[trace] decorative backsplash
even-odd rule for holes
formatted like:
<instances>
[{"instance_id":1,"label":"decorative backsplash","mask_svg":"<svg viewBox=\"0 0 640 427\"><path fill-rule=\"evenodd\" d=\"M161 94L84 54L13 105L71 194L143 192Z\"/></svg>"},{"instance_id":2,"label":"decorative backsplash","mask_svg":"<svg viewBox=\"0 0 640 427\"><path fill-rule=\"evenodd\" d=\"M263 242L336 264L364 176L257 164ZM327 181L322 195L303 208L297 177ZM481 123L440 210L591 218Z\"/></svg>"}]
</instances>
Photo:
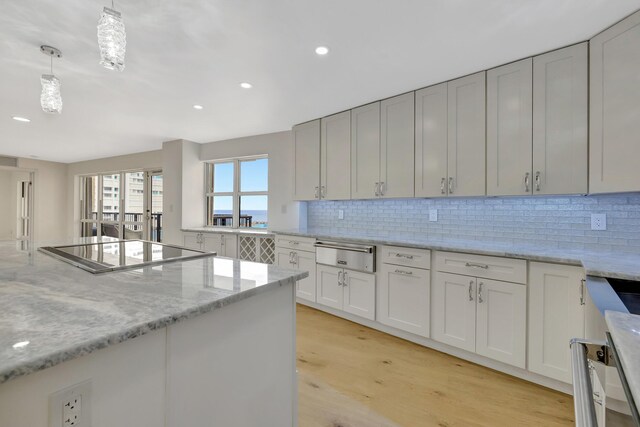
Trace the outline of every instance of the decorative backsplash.
<instances>
[{"instance_id":1,"label":"decorative backsplash","mask_svg":"<svg viewBox=\"0 0 640 427\"><path fill-rule=\"evenodd\" d=\"M344 231L369 233L373 230L378 234L389 235L414 233L435 238L449 238L520 243L559 248L592 249L640 254L640 192L611 195L588 196L519 197L479 198L409 199L346 201L318 201L308 202L308 228L317 227ZM607 231L591 231L591 213L607 213ZM437 221L429 222L429 212L432 208L437 210ZM338 219L340 209L344 211L344 220Z\"/></svg>"}]
</instances>

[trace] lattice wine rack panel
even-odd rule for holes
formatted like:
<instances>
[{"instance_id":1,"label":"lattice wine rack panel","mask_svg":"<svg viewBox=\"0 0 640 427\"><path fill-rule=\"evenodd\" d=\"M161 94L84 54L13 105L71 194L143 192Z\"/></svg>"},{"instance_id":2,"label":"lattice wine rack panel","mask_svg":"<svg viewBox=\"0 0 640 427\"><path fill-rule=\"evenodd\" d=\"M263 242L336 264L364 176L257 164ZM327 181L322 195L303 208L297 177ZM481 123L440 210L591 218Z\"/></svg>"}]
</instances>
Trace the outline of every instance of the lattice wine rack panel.
<instances>
[{"instance_id":1,"label":"lattice wine rack panel","mask_svg":"<svg viewBox=\"0 0 640 427\"><path fill-rule=\"evenodd\" d=\"M247 236L239 235L239 258L245 260L270 264L275 263L275 240L271 237L253 236L251 235Z\"/></svg>"}]
</instances>

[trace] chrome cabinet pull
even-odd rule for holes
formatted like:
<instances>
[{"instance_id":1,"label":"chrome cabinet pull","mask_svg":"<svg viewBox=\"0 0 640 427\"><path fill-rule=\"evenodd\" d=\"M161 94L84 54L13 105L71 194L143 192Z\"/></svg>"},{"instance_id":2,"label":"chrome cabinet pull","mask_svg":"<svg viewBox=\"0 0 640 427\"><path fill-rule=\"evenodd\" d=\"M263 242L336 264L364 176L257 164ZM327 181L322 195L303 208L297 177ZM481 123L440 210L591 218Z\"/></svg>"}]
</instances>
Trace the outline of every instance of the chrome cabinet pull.
<instances>
[{"instance_id":1,"label":"chrome cabinet pull","mask_svg":"<svg viewBox=\"0 0 640 427\"><path fill-rule=\"evenodd\" d=\"M478 303L483 303L484 301L482 297L482 289L483 283L481 282L479 283L478 298Z\"/></svg>"},{"instance_id":2,"label":"chrome cabinet pull","mask_svg":"<svg viewBox=\"0 0 640 427\"><path fill-rule=\"evenodd\" d=\"M317 199L319 199L319 187L317 186L315 186L314 194L314 198Z\"/></svg>"},{"instance_id":3,"label":"chrome cabinet pull","mask_svg":"<svg viewBox=\"0 0 640 427\"><path fill-rule=\"evenodd\" d=\"M343 285L344 287L348 286L348 278L346 270L343 274Z\"/></svg>"},{"instance_id":4,"label":"chrome cabinet pull","mask_svg":"<svg viewBox=\"0 0 640 427\"><path fill-rule=\"evenodd\" d=\"M477 268L488 269L489 267L489 266L485 264L481 264L475 263L466 262L465 265L467 267L472 267Z\"/></svg>"},{"instance_id":5,"label":"chrome cabinet pull","mask_svg":"<svg viewBox=\"0 0 640 427\"><path fill-rule=\"evenodd\" d=\"M293 264L293 252L290 252L289 256L289 260L290 264Z\"/></svg>"},{"instance_id":6,"label":"chrome cabinet pull","mask_svg":"<svg viewBox=\"0 0 640 427\"><path fill-rule=\"evenodd\" d=\"M289 244L294 245L299 245L299 242L297 241L289 241Z\"/></svg>"},{"instance_id":7,"label":"chrome cabinet pull","mask_svg":"<svg viewBox=\"0 0 640 427\"><path fill-rule=\"evenodd\" d=\"M471 282L470 280L468 292L469 296L469 301L473 301L473 289L472 291L473 283L474 283L473 280Z\"/></svg>"},{"instance_id":8,"label":"chrome cabinet pull","mask_svg":"<svg viewBox=\"0 0 640 427\"><path fill-rule=\"evenodd\" d=\"M323 186L321 186L320 193L321 198L325 198L326 196L326 188L323 184Z\"/></svg>"},{"instance_id":9,"label":"chrome cabinet pull","mask_svg":"<svg viewBox=\"0 0 640 427\"><path fill-rule=\"evenodd\" d=\"M536 191L538 191L539 192L541 188L541 173L540 171L536 171L535 176L535 185Z\"/></svg>"},{"instance_id":10,"label":"chrome cabinet pull","mask_svg":"<svg viewBox=\"0 0 640 427\"><path fill-rule=\"evenodd\" d=\"M343 279L344 272L343 271L339 271L338 274L338 285L340 286L344 286Z\"/></svg>"},{"instance_id":11,"label":"chrome cabinet pull","mask_svg":"<svg viewBox=\"0 0 640 427\"><path fill-rule=\"evenodd\" d=\"M292 255L293 253L293 264L296 265L298 264L298 256L297 252L293 252Z\"/></svg>"},{"instance_id":12,"label":"chrome cabinet pull","mask_svg":"<svg viewBox=\"0 0 640 427\"><path fill-rule=\"evenodd\" d=\"M526 171L524 180L525 188L525 192L529 193L527 192L531 191L529 190L530 186L530 173Z\"/></svg>"},{"instance_id":13,"label":"chrome cabinet pull","mask_svg":"<svg viewBox=\"0 0 640 427\"><path fill-rule=\"evenodd\" d=\"M444 178L441 178L441 185L440 183L441 194L446 194L445 190L446 178L442 177Z\"/></svg>"},{"instance_id":14,"label":"chrome cabinet pull","mask_svg":"<svg viewBox=\"0 0 640 427\"><path fill-rule=\"evenodd\" d=\"M395 273L405 275L412 275L413 273L414 272L403 270L397 269L396 268Z\"/></svg>"},{"instance_id":15,"label":"chrome cabinet pull","mask_svg":"<svg viewBox=\"0 0 640 427\"><path fill-rule=\"evenodd\" d=\"M404 254L400 253L396 253L396 255L395 256L399 258L404 258L412 260L415 257L412 255Z\"/></svg>"},{"instance_id":16,"label":"chrome cabinet pull","mask_svg":"<svg viewBox=\"0 0 640 427\"><path fill-rule=\"evenodd\" d=\"M580 290L580 305L585 305L584 291L585 285L585 279L581 279Z\"/></svg>"},{"instance_id":17,"label":"chrome cabinet pull","mask_svg":"<svg viewBox=\"0 0 640 427\"><path fill-rule=\"evenodd\" d=\"M386 188L385 182L380 182L379 189L380 187L380 196L383 196L385 192Z\"/></svg>"},{"instance_id":18,"label":"chrome cabinet pull","mask_svg":"<svg viewBox=\"0 0 640 427\"><path fill-rule=\"evenodd\" d=\"M449 194L453 194L454 193L453 188L453 177L449 177L448 184L448 188Z\"/></svg>"},{"instance_id":19,"label":"chrome cabinet pull","mask_svg":"<svg viewBox=\"0 0 640 427\"><path fill-rule=\"evenodd\" d=\"M374 190L376 198L377 196L378 198L380 194L379 193L379 182L376 182L374 186Z\"/></svg>"}]
</instances>

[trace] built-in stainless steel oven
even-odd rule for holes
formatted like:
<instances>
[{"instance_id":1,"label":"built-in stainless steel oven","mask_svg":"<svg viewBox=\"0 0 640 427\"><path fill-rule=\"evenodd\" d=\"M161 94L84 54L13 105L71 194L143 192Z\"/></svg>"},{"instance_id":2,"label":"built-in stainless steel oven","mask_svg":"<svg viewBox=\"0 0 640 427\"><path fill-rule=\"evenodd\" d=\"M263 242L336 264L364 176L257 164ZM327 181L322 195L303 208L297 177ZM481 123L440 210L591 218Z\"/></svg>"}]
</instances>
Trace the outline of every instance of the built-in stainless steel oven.
<instances>
[{"instance_id":1,"label":"built-in stainless steel oven","mask_svg":"<svg viewBox=\"0 0 640 427\"><path fill-rule=\"evenodd\" d=\"M320 264L345 268L370 273L375 273L375 246L341 242L318 241L315 243L316 251L316 262Z\"/></svg>"}]
</instances>

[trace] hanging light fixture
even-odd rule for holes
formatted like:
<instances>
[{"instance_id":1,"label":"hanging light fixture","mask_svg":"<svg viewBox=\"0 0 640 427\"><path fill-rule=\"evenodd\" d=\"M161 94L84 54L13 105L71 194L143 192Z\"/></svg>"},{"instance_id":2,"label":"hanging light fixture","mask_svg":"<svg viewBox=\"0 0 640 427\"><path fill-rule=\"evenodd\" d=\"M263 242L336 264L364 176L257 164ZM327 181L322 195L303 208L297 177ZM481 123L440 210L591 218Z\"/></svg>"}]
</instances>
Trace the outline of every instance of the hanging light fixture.
<instances>
[{"instance_id":1,"label":"hanging light fixture","mask_svg":"<svg viewBox=\"0 0 640 427\"><path fill-rule=\"evenodd\" d=\"M116 11L112 0L112 8L104 7L103 12L99 20L97 28L98 42L101 57L100 64L109 69L123 71L125 67L126 38L125 27L120 12Z\"/></svg>"},{"instance_id":2,"label":"hanging light fixture","mask_svg":"<svg viewBox=\"0 0 640 427\"><path fill-rule=\"evenodd\" d=\"M50 56L51 63L50 68L50 74L43 74L41 77L42 92L41 93L41 106L44 112L54 114L61 114L63 104L60 91L60 82L58 78L53 75L53 60L54 56L58 58L62 57L61 51L54 47L44 45L39 48L43 54Z\"/></svg>"}]
</instances>

